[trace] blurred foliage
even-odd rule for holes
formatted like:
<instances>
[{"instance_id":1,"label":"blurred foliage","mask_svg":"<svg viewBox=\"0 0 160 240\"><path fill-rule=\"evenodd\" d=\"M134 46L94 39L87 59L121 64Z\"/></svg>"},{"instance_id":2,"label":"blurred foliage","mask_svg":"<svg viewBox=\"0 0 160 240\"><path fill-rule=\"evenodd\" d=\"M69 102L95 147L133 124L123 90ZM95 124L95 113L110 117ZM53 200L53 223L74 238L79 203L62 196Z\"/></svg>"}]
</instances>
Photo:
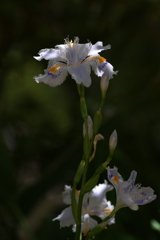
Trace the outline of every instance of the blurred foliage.
<instances>
[{"instance_id":1,"label":"blurred foliage","mask_svg":"<svg viewBox=\"0 0 160 240\"><path fill-rule=\"evenodd\" d=\"M103 41L104 45L111 44L113 48L101 54L113 65L115 70L119 70L118 75L111 80L103 113L103 125L101 131L106 140L98 144L96 157L89 174L106 159L108 151L108 138L113 130L117 129L119 139L117 148L111 166L116 165L126 179L134 168L138 173L137 181L153 188L158 196L156 201L148 205L140 207L140 211L134 212L129 209L121 210L116 216L116 224L111 226L94 239L147 240L154 240L159 239L159 233L153 230L150 225L150 219L156 219L159 223L159 199L160 189L159 185L160 155L160 30L160 0L115 0L111 1L105 0L52 0L16 1L6 0L1 2L0 15L0 27L1 63L0 72L1 76L0 87L0 127L1 131L0 144L1 159L0 164L0 240L36 240L67 239L74 239L70 228L59 229L59 223L51 221L64 207L61 196L65 184L71 184L74 174L82 153L82 122L79 109L79 100L75 83L69 76L62 86L55 88L42 84L37 84L32 77L42 72L47 65L46 61L38 62L34 60L32 56L37 54L40 49L53 47L57 44L61 44L68 35L72 39L76 36L80 36L80 42L84 43L90 40L93 44L97 41ZM93 85L86 90L89 112L92 117L98 106L100 99L99 79L92 75ZM106 177L106 173L101 176L101 182ZM109 197L114 200L114 194Z\"/></svg>"}]
</instances>

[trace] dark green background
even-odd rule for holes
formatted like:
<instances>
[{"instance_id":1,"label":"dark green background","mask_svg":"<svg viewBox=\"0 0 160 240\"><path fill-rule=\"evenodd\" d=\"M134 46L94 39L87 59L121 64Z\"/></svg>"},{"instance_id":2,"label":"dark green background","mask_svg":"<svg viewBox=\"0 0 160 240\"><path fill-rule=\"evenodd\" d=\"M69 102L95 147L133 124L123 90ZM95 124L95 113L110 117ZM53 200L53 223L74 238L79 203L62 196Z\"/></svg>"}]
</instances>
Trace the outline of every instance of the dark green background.
<instances>
[{"instance_id":1,"label":"dark green background","mask_svg":"<svg viewBox=\"0 0 160 240\"><path fill-rule=\"evenodd\" d=\"M42 48L52 48L57 44L63 44L65 38L69 35L70 39L79 36L81 43L103 41L104 45L111 44L113 48L101 54L113 65L115 70L119 70L118 75L111 80L103 113L103 124L100 132L105 136L105 141L99 143L95 160L90 169L90 174L106 159L108 151L108 138L113 130L117 128L118 136L118 145L111 166L117 166L126 180L134 168L138 173L137 182L141 182L145 186L151 186L159 197L149 205L141 206L139 211L135 212L127 208L117 213L116 218L116 224L111 226L95 239L122 240L154 240L159 239L159 233L152 229L150 224L151 218L159 221L160 167L160 50L160 0L117 0L113 1L103 0L48 0L18 1L6 0L1 2L0 13L0 37L1 55L0 60L1 64L0 71L0 128L1 132L0 143L0 240L33 240L74 239L70 228L59 229L59 222L52 222L52 219L58 215L64 207L61 196L65 184L71 184L77 166L82 154L82 121L79 109L79 98L74 80L69 76L63 85L56 88L52 88L44 84L38 84L34 81L33 76L40 74L47 65L47 61L38 62L32 58ZM86 91L89 114L93 117L100 101L99 78L92 74L92 86ZM108 197L115 201L115 195L111 193ZM107 176L105 172L101 177L100 182ZM28 221L31 229L27 228L26 220Z\"/></svg>"}]
</instances>

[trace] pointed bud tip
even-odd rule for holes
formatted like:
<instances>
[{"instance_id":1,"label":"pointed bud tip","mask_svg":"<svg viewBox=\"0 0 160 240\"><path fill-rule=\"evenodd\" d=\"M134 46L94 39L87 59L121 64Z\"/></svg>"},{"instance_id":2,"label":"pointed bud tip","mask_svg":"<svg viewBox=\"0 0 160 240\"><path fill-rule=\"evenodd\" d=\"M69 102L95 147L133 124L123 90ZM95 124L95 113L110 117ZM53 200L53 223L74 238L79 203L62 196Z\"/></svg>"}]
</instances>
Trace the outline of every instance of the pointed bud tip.
<instances>
[{"instance_id":1,"label":"pointed bud tip","mask_svg":"<svg viewBox=\"0 0 160 240\"><path fill-rule=\"evenodd\" d=\"M118 137L117 132L118 131L114 130L111 135L109 139L109 148L112 153L115 149L117 145L117 139Z\"/></svg>"},{"instance_id":2,"label":"pointed bud tip","mask_svg":"<svg viewBox=\"0 0 160 240\"><path fill-rule=\"evenodd\" d=\"M93 123L91 118L88 114L88 120L87 118L88 126L88 133L89 139L91 139L93 135ZM85 138L86 132L86 127L84 122L83 127L83 135Z\"/></svg>"}]
</instances>

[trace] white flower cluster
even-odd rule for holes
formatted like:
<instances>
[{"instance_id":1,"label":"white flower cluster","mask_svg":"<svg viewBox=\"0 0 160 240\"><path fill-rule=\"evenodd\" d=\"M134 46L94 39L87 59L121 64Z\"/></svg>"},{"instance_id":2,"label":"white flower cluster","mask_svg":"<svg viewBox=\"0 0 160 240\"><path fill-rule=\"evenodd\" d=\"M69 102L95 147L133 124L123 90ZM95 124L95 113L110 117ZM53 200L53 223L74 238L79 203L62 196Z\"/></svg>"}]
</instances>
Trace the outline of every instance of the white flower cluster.
<instances>
[{"instance_id":1,"label":"white flower cluster","mask_svg":"<svg viewBox=\"0 0 160 240\"><path fill-rule=\"evenodd\" d=\"M98 222L91 217L96 216L103 220L110 215L114 208L115 212L121 208L128 207L133 210L138 210L138 205L143 205L149 203L155 199L157 195L154 195L154 191L149 187L140 187L140 185L134 185L137 173L133 170L128 180L124 181L122 177L118 172L116 167L112 168L107 167L108 175L108 180L112 183L116 190L116 197L117 199L115 209L111 202L106 199L106 193L114 188L106 182L107 181L94 187L91 192L84 195L81 217L82 225L81 232L85 235L92 229L97 226ZM73 226L73 231L77 230L74 218L72 214L71 201L71 196L72 190L70 186L65 186L65 190L62 195L63 195L63 199L64 203L70 205L69 207L62 211L62 213L52 220L60 220L60 227ZM113 215L107 222L108 225L115 223L115 219ZM79 196L79 190L75 193L77 194L76 198L78 202Z\"/></svg>"},{"instance_id":2,"label":"white flower cluster","mask_svg":"<svg viewBox=\"0 0 160 240\"><path fill-rule=\"evenodd\" d=\"M82 227L81 231L84 235L84 236L98 224L96 220L92 218L92 216L96 216L103 220L106 217L110 215L114 208L114 207L109 200L108 202L106 198L106 193L114 188L112 186L107 184L107 180L105 182L94 187L91 192L85 194L83 199L82 210L81 221L82 219ZM71 202L71 198L72 190L70 186L65 186L65 190L62 194L64 203L70 206L63 210L61 214L52 220L59 220L60 222L60 226L62 227L73 226L73 231L76 231L76 226L74 218L72 214ZM115 222L113 217L106 223L110 225ZM76 196L78 202L79 196L79 191L76 191Z\"/></svg>"}]
</instances>

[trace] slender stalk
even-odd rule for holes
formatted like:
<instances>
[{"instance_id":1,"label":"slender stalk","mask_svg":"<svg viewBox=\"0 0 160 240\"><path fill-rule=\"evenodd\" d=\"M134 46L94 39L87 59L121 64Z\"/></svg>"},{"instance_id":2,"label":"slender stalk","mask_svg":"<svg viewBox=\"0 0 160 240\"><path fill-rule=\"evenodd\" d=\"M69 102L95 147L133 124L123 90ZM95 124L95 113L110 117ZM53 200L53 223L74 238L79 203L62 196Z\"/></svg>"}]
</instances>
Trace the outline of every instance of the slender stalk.
<instances>
[{"instance_id":1,"label":"slender stalk","mask_svg":"<svg viewBox=\"0 0 160 240\"><path fill-rule=\"evenodd\" d=\"M78 222L76 226L76 229L75 240L80 240L81 236L81 215L82 207L83 199L83 195L80 193L78 204L78 213L77 211Z\"/></svg>"},{"instance_id":2,"label":"slender stalk","mask_svg":"<svg viewBox=\"0 0 160 240\"><path fill-rule=\"evenodd\" d=\"M85 183L87 178L88 167L89 163L90 143L89 137L88 134L88 118L87 107L85 102L85 98L84 87L83 85L78 85L78 90L80 97L80 101L81 105L80 104L82 117L83 119L85 124L86 134L84 137L83 150L84 148L84 158L85 164L84 171L82 177L81 190ZM81 215L82 211L83 197L84 195L80 192L78 203L77 218L77 224L76 229L75 240L80 240L81 238ZM82 99L83 101L82 103L81 101ZM83 106L82 104L83 103Z\"/></svg>"},{"instance_id":3,"label":"slender stalk","mask_svg":"<svg viewBox=\"0 0 160 240\"><path fill-rule=\"evenodd\" d=\"M88 117L87 108L85 100L85 94L84 87L83 85L79 85L77 84L78 91L80 98L80 102L81 114L85 124L86 134L84 137L83 150L84 154L83 155L85 163L84 170L82 177L81 188L82 190L82 188L86 182L90 156L91 151L95 135L94 134L92 138L90 141L88 134ZM84 193L83 195L81 191L80 192L78 203L77 215L75 240L80 240L82 236L81 233L81 220L82 208ZM100 113L104 104L105 98L106 97L102 97L101 103L99 109ZM110 160L109 158L108 160Z\"/></svg>"}]
</instances>

